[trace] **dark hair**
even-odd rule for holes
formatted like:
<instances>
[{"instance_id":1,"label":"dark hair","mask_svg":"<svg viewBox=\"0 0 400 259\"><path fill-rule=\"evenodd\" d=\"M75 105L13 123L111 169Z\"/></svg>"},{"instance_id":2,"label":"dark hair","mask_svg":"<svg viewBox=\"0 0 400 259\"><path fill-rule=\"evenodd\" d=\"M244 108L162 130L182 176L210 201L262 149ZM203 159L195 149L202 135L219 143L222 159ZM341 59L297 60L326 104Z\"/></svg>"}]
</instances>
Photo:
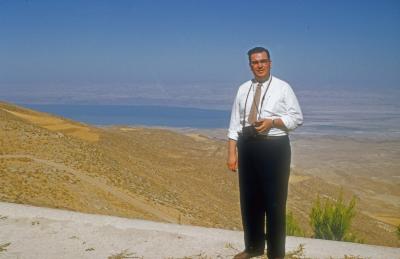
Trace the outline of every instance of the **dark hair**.
<instances>
[{"instance_id":1,"label":"dark hair","mask_svg":"<svg viewBox=\"0 0 400 259\"><path fill-rule=\"evenodd\" d=\"M270 55L268 50L266 48L260 47L255 47L251 49L247 52L249 60L250 62L250 58L252 54L266 52L266 53L268 57L268 59L270 59Z\"/></svg>"}]
</instances>

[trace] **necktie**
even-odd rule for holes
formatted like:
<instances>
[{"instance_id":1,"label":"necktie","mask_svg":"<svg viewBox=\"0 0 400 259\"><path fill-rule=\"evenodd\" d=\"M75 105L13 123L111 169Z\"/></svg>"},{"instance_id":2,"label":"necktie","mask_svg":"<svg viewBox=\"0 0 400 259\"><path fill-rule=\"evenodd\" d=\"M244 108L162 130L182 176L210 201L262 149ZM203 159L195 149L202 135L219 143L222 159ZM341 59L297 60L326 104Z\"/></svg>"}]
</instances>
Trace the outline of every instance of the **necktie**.
<instances>
[{"instance_id":1,"label":"necktie","mask_svg":"<svg viewBox=\"0 0 400 259\"><path fill-rule=\"evenodd\" d=\"M258 83L256 89L256 90L251 108L248 119L248 121L251 125L252 124L256 121L257 121L257 113L261 95L261 89L262 83Z\"/></svg>"}]
</instances>

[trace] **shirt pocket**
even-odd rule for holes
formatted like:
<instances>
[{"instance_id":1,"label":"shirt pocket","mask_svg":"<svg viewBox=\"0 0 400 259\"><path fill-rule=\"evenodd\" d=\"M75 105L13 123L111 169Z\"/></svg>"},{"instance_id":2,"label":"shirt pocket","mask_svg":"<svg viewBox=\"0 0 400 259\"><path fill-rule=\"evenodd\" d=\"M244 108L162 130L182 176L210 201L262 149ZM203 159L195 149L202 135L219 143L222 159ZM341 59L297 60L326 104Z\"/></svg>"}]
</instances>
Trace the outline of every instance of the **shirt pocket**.
<instances>
[{"instance_id":1,"label":"shirt pocket","mask_svg":"<svg viewBox=\"0 0 400 259\"><path fill-rule=\"evenodd\" d=\"M272 96L266 96L266 98L264 102L262 110L265 117L272 116L278 116L283 114L285 109L283 100L281 97L275 98Z\"/></svg>"}]
</instances>

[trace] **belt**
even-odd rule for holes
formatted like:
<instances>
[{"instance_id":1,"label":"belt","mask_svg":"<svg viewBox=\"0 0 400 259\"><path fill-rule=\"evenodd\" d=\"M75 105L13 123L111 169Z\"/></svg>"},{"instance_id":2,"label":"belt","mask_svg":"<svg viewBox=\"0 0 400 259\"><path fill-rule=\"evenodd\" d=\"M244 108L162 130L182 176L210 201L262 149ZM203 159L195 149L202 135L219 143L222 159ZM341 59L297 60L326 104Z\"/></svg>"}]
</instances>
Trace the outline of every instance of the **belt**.
<instances>
[{"instance_id":1,"label":"belt","mask_svg":"<svg viewBox=\"0 0 400 259\"><path fill-rule=\"evenodd\" d=\"M243 135L241 134L239 134L239 137L244 139L247 140L281 140L289 137L287 136L289 135L277 136L271 136L263 134L258 134L254 136L248 137L243 137Z\"/></svg>"}]
</instances>

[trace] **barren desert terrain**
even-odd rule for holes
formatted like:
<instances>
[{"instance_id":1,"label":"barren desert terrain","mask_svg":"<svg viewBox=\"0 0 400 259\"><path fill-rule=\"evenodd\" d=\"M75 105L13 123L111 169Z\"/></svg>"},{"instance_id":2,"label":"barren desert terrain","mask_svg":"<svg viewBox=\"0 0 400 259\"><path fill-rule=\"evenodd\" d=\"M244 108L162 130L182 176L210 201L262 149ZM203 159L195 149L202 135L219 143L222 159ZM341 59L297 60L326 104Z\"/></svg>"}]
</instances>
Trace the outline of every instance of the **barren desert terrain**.
<instances>
[{"instance_id":1,"label":"barren desert terrain","mask_svg":"<svg viewBox=\"0 0 400 259\"><path fill-rule=\"evenodd\" d=\"M5 103L0 103L0 201L17 203L91 213L235 230L241 228L237 180L237 175L227 170L225 166L226 143L215 136L218 132L202 131L179 132L164 129L118 126L99 128ZM351 231L364 243L399 247L400 243L395 233L395 228L400 222L400 169L400 140L360 139L337 137L315 137L294 135L292 139L293 159L287 210L292 212L308 236L312 235L309 220L310 209L317 196L336 198L342 189L346 201L355 195L357 199L357 212Z\"/></svg>"}]
</instances>

